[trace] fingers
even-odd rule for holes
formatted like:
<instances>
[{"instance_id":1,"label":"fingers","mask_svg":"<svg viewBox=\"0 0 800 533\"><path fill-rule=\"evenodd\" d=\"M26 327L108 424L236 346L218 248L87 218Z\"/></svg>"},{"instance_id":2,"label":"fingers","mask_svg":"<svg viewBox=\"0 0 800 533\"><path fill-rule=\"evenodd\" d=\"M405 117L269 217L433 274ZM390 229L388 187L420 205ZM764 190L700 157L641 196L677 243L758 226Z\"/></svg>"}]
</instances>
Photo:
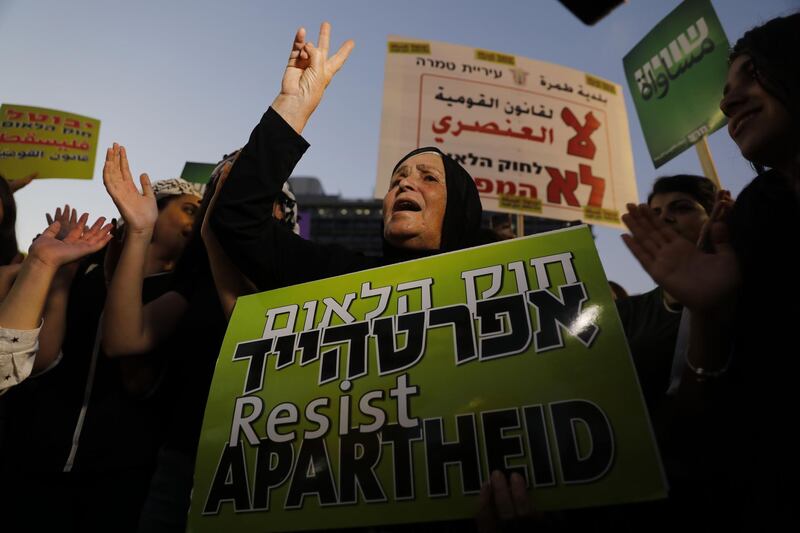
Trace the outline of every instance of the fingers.
<instances>
[{"instance_id":1,"label":"fingers","mask_svg":"<svg viewBox=\"0 0 800 533\"><path fill-rule=\"evenodd\" d=\"M117 143L113 143L111 147L107 149L106 158L103 169L103 182L107 189L117 184L122 178L119 167L119 151Z\"/></svg>"},{"instance_id":2,"label":"fingers","mask_svg":"<svg viewBox=\"0 0 800 533\"><path fill-rule=\"evenodd\" d=\"M297 31L294 39L290 53L289 60L289 64L292 65L299 59L301 58L301 54L305 46L306 31L304 27L300 27Z\"/></svg>"},{"instance_id":3,"label":"fingers","mask_svg":"<svg viewBox=\"0 0 800 533\"><path fill-rule=\"evenodd\" d=\"M512 520L515 516L515 512L510 490L504 474L499 471L493 471L490 478L493 498L497 515L501 520Z\"/></svg>"},{"instance_id":4,"label":"fingers","mask_svg":"<svg viewBox=\"0 0 800 533\"><path fill-rule=\"evenodd\" d=\"M107 187L111 185L117 185L121 183L128 182L132 184L133 180L130 172L128 159L125 147L117 143L113 143L112 147L107 150L103 173L104 183Z\"/></svg>"},{"instance_id":5,"label":"fingers","mask_svg":"<svg viewBox=\"0 0 800 533\"><path fill-rule=\"evenodd\" d=\"M130 170L126 150L124 146L119 146L120 160L120 168L123 176L126 182L134 182Z\"/></svg>"},{"instance_id":6,"label":"fingers","mask_svg":"<svg viewBox=\"0 0 800 533\"><path fill-rule=\"evenodd\" d=\"M475 517L477 528L480 533L493 533L496 529L495 527L494 512L492 508L492 498L491 483L487 480L481 487L479 498L479 510Z\"/></svg>"},{"instance_id":7,"label":"fingers","mask_svg":"<svg viewBox=\"0 0 800 533\"><path fill-rule=\"evenodd\" d=\"M97 249L101 248L113 238L112 232L113 228L113 224L109 223L104 225L102 224L105 220L102 216L95 224L90 232L86 233L81 239L91 246L100 245Z\"/></svg>"},{"instance_id":8,"label":"fingers","mask_svg":"<svg viewBox=\"0 0 800 533\"><path fill-rule=\"evenodd\" d=\"M645 248L650 254L657 255L660 248L672 240L671 229L667 227L657 218L647 206L643 205L627 204L628 213L623 215L622 219L639 245Z\"/></svg>"},{"instance_id":9,"label":"fingers","mask_svg":"<svg viewBox=\"0 0 800 533\"><path fill-rule=\"evenodd\" d=\"M622 239L628 248L634 256L640 263L648 273L654 259L653 255L648 252L629 234L622 234Z\"/></svg>"},{"instance_id":10,"label":"fingers","mask_svg":"<svg viewBox=\"0 0 800 533\"><path fill-rule=\"evenodd\" d=\"M713 252L715 247L715 238L713 234L713 227L718 223L724 223L727 219L733 207L733 201L730 192L726 190L721 190L717 192L714 205L707 221L703 226L698 240L697 247L702 250L708 252ZM727 238L724 238L722 242L727 242Z\"/></svg>"},{"instance_id":11,"label":"fingers","mask_svg":"<svg viewBox=\"0 0 800 533\"><path fill-rule=\"evenodd\" d=\"M150 198L155 198L155 197L151 182L149 178L148 174L144 173L140 177L140 181L142 188L142 192L143 196Z\"/></svg>"},{"instance_id":12,"label":"fingers","mask_svg":"<svg viewBox=\"0 0 800 533\"><path fill-rule=\"evenodd\" d=\"M309 65L312 69L322 73L324 72L325 62L325 56L319 49L314 46L313 42L310 41L305 43L304 51L307 55L309 60Z\"/></svg>"},{"instance_id":13,"label":"fingers","mask_svg":"<svg viewBox=\"0 0 800 533\"><path fill-rule=\"evenodd\" d=\"M330 44L330 38L331 26L329 22L326 21L321 24L320 29L318 43L319 48L322 53L327 56Z\"/></svg>"},{"instance_id":14,"label":"fingers","mask_svg":"<svg viewBox=\"0 0 800 533\"><path fill-rule=\"evenodd\" d=\"M49 225L39 237L45 236L54 239L60 230L61 226L60 222L54 221Z\"/></svg>"},{"instance_id":15,"label":"fingers","mask_svg":"<svg viewBox=\"0 0 800 533\"><path fill-rule=\"evenodd\" d=\"M339 71L351 53L355 46L355 42L351 39L345 42L333 56L328 59L328 64L329 72L331 76Z\"/></svg>"},{"instance_id":16,"label":"fingers","mask_svg":"<svg viewBox=\"0 0 800 533\"><path fill-rule=\"evenodd\" d=\"M718 251L727 251L732 253L733 251L728 225L722 221L718 221L711 224L710 238L713 248Z\"/></svg>"},{"instance_id":17,"label":"fingers","mask_svg":"<svg viewBox=\"0 0 800 533\"><path fill-rule=\"evenodd\" d=\"M83 234L84 226L79 224L78 226L72 227L65 237L63 237L62 241L68 244L72 244L79 240Z\"/></svg>"},{"instance_id":18,"label":"fingers","mask_svg":"<svg viewBox=\"0 0 800 533\"><path fill-rule=\"evenodd\" d=\"M52 224L54 220L53 220L52 216L48 213L46 213L46 220L48 225Z\"/></svg>"},{"instance_id":19,"label":"fingers","mask_svg":"<svg viewBox=\"0 0 800 533\"><path fill-rule=\"evenodd\" d=\"M86 233L88 234L92 234L96 232L102 228L105 221L105 217L99 217ZM108 225L113 227L111 224Z\"/></svg>"},{"instance_id":20,"label":"fingers","mask_svg":"<svg viewBox=\"0 0 800 533\"><path fill-rule=\"evenodd\" d=\"M512 499L517 515L524 516L529 516L532 512L531 504L528 496L525 478L517 472L513 472L510 477L510 486Z\"/></svg>"}]
</instances>

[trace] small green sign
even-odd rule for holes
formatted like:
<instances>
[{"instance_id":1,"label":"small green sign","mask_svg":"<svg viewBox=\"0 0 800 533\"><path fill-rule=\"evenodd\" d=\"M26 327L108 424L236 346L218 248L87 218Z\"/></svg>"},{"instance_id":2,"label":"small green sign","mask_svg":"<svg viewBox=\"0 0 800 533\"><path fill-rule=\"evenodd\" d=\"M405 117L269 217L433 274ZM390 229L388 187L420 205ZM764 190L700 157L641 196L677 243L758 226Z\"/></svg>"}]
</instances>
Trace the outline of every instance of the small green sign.
<instances>
[{"instance_id":1,"label":"small green sign","mask_svg":"<svg viewBox=\"0 0 800 533\"><path fill-rule=\"evenodd\" d=\"M477 512L480 487L494 469L521 473L527 481L539 511L665 498L664 477L630 354L589 228L582 226L288 287L239 299L222 345L207 405L197 461L188 530L192 532L236 531L241 532L290 531L433 521L471 517Z\"/></svg>"},{"instance_id":2,"label":"small green sign","mask_svg":"<svg viewBox=\"0 0 800 533\"><path fill-rule=\"evenodd\" d=\"M200 183L204 184L209 182L211 174L218 164L191 162L186 162L180 177L187 181L195 183Z\"/></svg>"},{"instance_id":3,"label":"small green sign","mask_svg":"<svg viewBox=\"0 0 800 533\"><path fill-rule=\"evenodd\" d=\"M698 141L726 124L726 119L719 107L727 72L729 44L719 20L709 0L686 0L656 25L623 59L625 74L650 154L656 169Z\"/></svg>"}]
</instances>

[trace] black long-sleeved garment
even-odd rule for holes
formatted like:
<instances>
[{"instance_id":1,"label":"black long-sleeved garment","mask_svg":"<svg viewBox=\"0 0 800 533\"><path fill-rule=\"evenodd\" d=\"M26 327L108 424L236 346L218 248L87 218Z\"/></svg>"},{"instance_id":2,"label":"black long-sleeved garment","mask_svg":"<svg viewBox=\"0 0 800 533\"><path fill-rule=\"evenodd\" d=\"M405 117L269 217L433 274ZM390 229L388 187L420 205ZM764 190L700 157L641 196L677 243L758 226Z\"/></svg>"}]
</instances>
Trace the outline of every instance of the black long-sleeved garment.
<instances>
[{"instance_id":1,"label":"black long-sleeved garment","mask_svg":"<svg viewBox=\"0 0 800 533\"><path fill-rule=\"evenodd\" d=\"M236 266L262 291L382 265L380 258L370 258L347 250L339 246L325 246L306 241L275 221L272 216L272 205L282 186L309 145L270 107L253 131L234 166L217 200L211 220L212 226L223 248Z\"/></svg>"}]
</instances>

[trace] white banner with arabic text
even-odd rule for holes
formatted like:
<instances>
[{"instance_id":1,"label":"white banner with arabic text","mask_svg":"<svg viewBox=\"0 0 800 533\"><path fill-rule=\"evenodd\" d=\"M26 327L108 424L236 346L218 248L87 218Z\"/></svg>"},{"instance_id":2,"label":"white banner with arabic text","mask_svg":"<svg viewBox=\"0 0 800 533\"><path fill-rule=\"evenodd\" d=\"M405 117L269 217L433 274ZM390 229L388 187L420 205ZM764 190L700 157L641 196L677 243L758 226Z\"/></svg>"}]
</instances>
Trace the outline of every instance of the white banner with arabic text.
<instances>
[{"instance_id":1,"label":"white banner with arabic text","mask_svg":"<svg viewBox=\"0 0 800 533\"><path fill-rule=\"evenodd\" d=\"M620 217L627 202L638 202L626 110L621 86L580 71L526 58L451 44L390 36L387 55L376 196L381 198L388 187L393 166L405 153L420 146L435 146L460 162L474 177L485 210L527 214L568 221L579 220L621 228Z\"/></svg>"}]
</instances>

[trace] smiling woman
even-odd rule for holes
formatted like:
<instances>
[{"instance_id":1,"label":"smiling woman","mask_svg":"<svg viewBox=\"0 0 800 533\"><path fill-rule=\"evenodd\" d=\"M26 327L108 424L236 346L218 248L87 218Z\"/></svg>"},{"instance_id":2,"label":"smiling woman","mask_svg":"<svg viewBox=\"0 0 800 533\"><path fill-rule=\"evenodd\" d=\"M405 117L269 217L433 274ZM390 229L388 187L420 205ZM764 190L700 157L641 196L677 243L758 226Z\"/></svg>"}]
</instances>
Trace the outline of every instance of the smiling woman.
<instances>
[{"instance_id":1,"label":"smiling woman","mask_svg":"<svg viewBox=\"0 0 800 533\"><path fill-rule=\"evenodd\" d=\"M710 246L700 250L688 244L676 231L645 206L631 206L624 219L633 235L624 237L632 251L660 286L675 296L691 310L690 343L674 418L691 440L684 444L696 461L693 473L710 496L696 504L708 513L717 529L727 523L741 529L744 523L767 530L793 519L794 485L800 470L793 429L785 421L796 418L796 386L800 365L792 353L796 353L797 303L800 298L800 284L795 282L797 267L789 258L797 251L797 236L800 232L800 73L793 50L800 49L800 13L772 20L745 33L733 49L720 109L729 117L728 131L743 155L760 173L741 193L728 217L720 217L720 201L711 216Z\"/></svg>"}]
</instances>

